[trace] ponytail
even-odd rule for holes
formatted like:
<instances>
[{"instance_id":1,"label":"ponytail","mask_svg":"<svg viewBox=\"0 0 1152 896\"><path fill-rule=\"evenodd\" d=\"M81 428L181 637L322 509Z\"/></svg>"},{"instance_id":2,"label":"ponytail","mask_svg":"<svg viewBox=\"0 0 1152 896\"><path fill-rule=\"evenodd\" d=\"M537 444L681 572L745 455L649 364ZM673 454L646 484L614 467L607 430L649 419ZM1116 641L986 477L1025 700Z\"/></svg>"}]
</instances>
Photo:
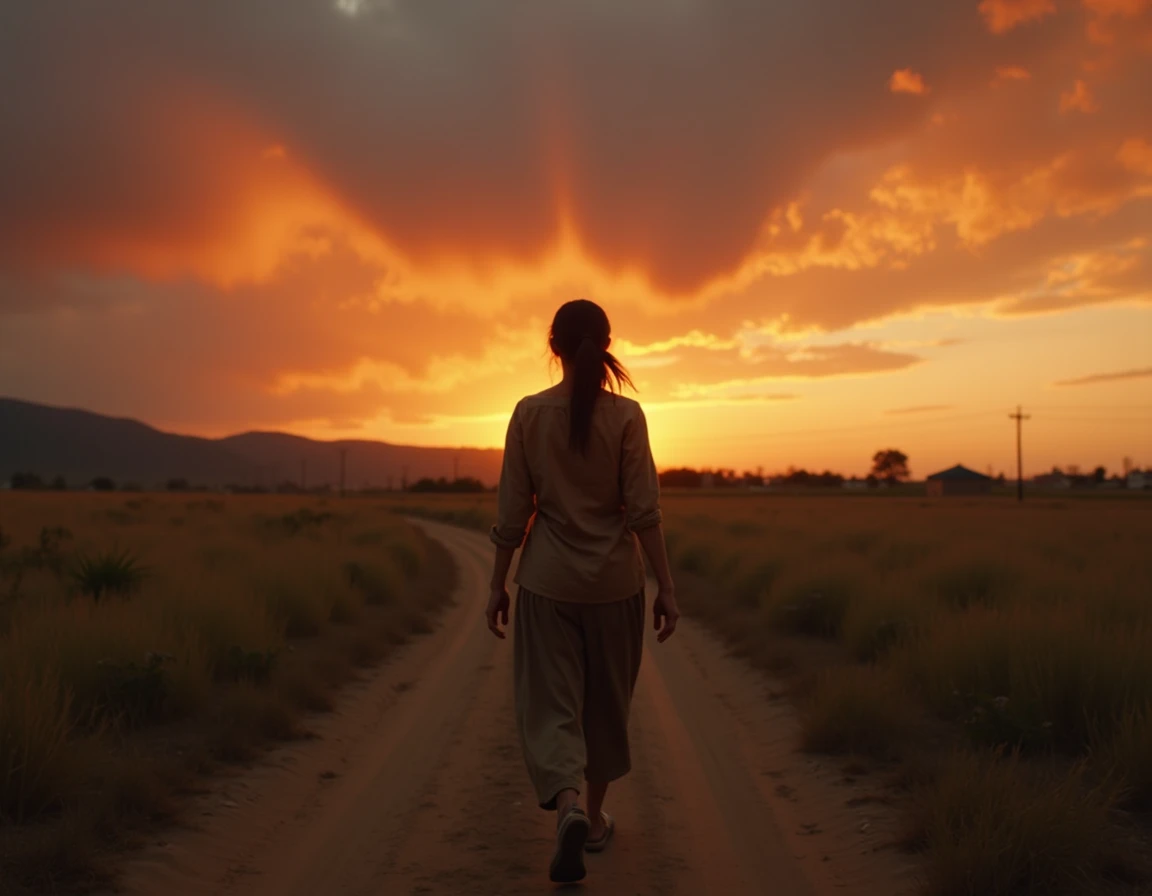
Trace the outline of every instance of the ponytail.
<instances>
[{"instance_id":1,"label":"ponytail","mask_svg":"<svg viewBox=\"0 0 1152 896\"><path fill-rule=\"evenodd\" d=\"M571 383L569 447L573 450L586 454L591 435L592 419L596 401L602 389L614 386L618 392L626 385L634 387L626 370L607 349L610 337L610 327L607 317L599 306L583 299L563 304L554 319L550 336L550 346L557 356L568 360L571 366Z\"/></svg>"},{"instance_id":2,"label":"ponytail","mask_svg":"<svg viewBox=\"0 0 1152 896\"><path fill-rule=\"evenodd\" d=\"M569 447L582 453L586 453L595 401L606 379L604 352L597 347L590 336L585 336L580 343L572 363L572 390L570 406L570 420Z\"/></svg>"}]
</instances>

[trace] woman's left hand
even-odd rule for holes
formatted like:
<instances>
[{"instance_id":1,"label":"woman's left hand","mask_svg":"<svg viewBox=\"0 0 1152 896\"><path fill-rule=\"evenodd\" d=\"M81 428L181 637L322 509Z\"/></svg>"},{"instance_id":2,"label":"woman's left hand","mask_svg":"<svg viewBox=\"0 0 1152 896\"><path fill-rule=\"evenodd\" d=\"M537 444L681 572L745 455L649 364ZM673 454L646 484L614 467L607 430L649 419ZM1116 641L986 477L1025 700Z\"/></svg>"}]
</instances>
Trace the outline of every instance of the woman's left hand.
<instances>
[{"instance_id":1,"label":"woman's left hand","mask_svg":"<svg viewBox=\"0 0 1152 896\"><path fill-rule=\"evenodd\" d=\"M504 639L506 635L499 625L507 626L509 618L510 598L506 586L492 586L485 614L490 631L499 638Z\"/></svg>"}]
</instances>

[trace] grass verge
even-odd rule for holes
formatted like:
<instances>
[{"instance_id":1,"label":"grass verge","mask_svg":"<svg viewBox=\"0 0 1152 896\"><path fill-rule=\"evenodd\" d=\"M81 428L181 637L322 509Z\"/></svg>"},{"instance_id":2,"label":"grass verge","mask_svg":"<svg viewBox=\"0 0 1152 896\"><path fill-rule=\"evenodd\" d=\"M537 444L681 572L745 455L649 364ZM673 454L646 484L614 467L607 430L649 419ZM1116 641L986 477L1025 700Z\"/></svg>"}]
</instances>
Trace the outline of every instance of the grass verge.
<instances>
[{"instance_id":1,"label":"grass verge","mask_svg":"<svg viewBox=\"0 0 1152 896\"><path fill-rule=\"evenodd\" d=\"M220 764L255 759L269 744L303 734L305 712L330 709L336 688L413 636L431 630L430 620L451 593L455 572L448 552L382 507L354 501L328 502L266 497L197 502L174 496L140 496L127 508L121 496L29 495L6 500L0 578L0 874L6 892L88 892L111 881L119 852L180 811L180 795Z\"/></svg>"}]
</instances>

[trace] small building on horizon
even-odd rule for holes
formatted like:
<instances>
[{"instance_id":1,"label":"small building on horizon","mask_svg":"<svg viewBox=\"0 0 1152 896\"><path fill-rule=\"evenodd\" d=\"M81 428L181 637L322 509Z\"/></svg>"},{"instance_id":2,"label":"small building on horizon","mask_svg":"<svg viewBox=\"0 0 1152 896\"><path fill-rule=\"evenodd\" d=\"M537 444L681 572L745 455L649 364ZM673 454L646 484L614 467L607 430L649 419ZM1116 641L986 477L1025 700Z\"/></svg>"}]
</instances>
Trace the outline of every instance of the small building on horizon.
<instances>
[{"instance_id":1,"label":"small building on horizon","mask_svg":"<svg viewBox=\"0 0 1152 896\"><path fill-rule=\"evenodd\" d=\"M989 493L993 482L991 477L957 464L953 467L928 476L926 480L926 491L928 496L976 495Z\"/></svg>"}]
</instances>

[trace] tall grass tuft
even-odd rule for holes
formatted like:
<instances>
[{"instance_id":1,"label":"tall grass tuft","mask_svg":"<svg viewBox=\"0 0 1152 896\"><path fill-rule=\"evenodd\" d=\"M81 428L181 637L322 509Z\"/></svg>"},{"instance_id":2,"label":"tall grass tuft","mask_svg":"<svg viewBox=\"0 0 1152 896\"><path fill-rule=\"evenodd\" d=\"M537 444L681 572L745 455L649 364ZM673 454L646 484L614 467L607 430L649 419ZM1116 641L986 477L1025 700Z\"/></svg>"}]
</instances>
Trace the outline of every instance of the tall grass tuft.
<instances>
[{"instance_id":1,"label":"tall grass tuft","mask_svg":"<svg viewBox=\"0 0 1152 896\"><path fill-rule=\"evenodd\" d=\"M349 586L362 594L364 601L371 605L387 605L393 603L401 593L403 586L402 579L392 564L385 562L358 559L346 561L343 567L344 575Z\"/></svg>"},{"instance_id":2,"label":"tall grass tuft","mask_svg":"<svg viewBox=\"0 0 1152 896\"><path fill-rule=\"evenodd\" d=\"M931 851L925 890L928 896L1015 896L1019 894L1058 896L1083 893L1093 880L1110 875L1117 863L1112 791L1088 784L1082 766L1067 774L1032 766L1015 754L957 754L945 767L937 781L922 794L909 834Z\"/></svg>"},{"instance_id":3,"label":"tall grass tuft","mask_svg":"<svg viewBox=\"0 0 1152 896\"><path fill-rule=\"evenodd\" d=\"M854 659L863 662L873 662L885 656L893 649L914 639L929 625L934 608L919 595L900 588L880 588L867 600L858 600L849 604L842 622L841 639Z\"/></svg>"},{"instance_id":4,"label":"tall grass tuft","mask_svg":"<svg viewBox=\"0 0 1152 896\"><path fill-rule=\"evenodd\" d=\"M858 586L849 578L842 575L824 575L799 582L774 599L770 611L772 622L778 628L798 634L834 639L839 634L847 609Z\"/></svg>"},{"instance_id":5,"label":"tall grass tuft","mask_svg":"<svg viewBox=\"0 0 1152 896\"><path fill-rule=\"evenodd\" d=\"M973 560L969 559L946 567L935 572L927 581L927 590L935 592L946 605L954 609L963 609L974 605L995 606L1006 601L1017 584L1018 574L1011 568L998 560L982 559Z\"/></svg>"},{"instance_id":6,"label":"tall grass tuft","mask_svg":"<svg viewBox=\"0 0 1152 896\"><path fill-rule=\"evenodd\" d=\"M841 669L828 671L818 682L801 710L802 743L805 750L833 754L851 753L882 759L896 759L915 741L920 722L918 710L899 689L888 674L872 666L855 669Z\"/></svg>"},{"instance_id":7,"label":"tall grass tuft","mask_svg":"<svg viewBox=\"0 0 1152 896\"><path fill-rule=\"evenodd\" d=\"M1111 733L1130 709L1152 703L1152 634L1146 629L1109 630L1092 624L1081 607L1068 605L1042 613L1022 606L1003 611L979 609L937 618L929 631L894 653L891 660L910 688L921 694L929 706L944 718L970 722L969 729L978 740L989 746L1048 746L1075 754L1087 750L1094 736Z\"/></svg>"},{"instance_id":8,"label":"tall grass tuft","mask_svg":"<svg viewBox=\"0 0 1152 896\"><path fill-rule=\"evenodd\" d=\"M127 549L103 551L93 554L80 554L74 561L69 573L72 583L81 594L89 596L98 602L106 594L128 595L139 589L146 576L146 571L137 556Z\"/></svg>"},{"instance_id":9,"label":"tall grass tuft","mask_svg":"<svg viewBox=\"0 0 1152 896\"><path fill-rule=\"evenodd\" d=\"M1152 809L1152 702L1141 707L1131 709L1118 722L1110 733L1098 738L1093 748L1094 764L1103 769L1107 779L1120 782L1122 803L1126 808L1144 812Z\"/></svg>"},{"instance_id":10,"label":"tall grass tuft","mask_svg":"<svg viewBox=\"0 0 1152 896\"><path fill-rule=\"evenodd\" d=\"M5 669L0 680L0 816L20 822L61 804L70 793L77 775L77 745L72 739L71 697L51 673L31 673L27 670Z\"/></svg>"},{"instance_id":11,"label":"tall grass tuft","mask_svg":"<svg viewBox=\"0 0 1152 896\"><path fill-rule=\"evenodd\" d=\"M71 602L31 616L23 620L4 646L12 663L41 674L56 676L71 695L72 720L85 729L115 721L131 727L188 716L204 701L211 686L209 666L195 633L179 625L159 604L151 602L132 603L114 601L97 603Z\"/></svg>"}]
</instances>

